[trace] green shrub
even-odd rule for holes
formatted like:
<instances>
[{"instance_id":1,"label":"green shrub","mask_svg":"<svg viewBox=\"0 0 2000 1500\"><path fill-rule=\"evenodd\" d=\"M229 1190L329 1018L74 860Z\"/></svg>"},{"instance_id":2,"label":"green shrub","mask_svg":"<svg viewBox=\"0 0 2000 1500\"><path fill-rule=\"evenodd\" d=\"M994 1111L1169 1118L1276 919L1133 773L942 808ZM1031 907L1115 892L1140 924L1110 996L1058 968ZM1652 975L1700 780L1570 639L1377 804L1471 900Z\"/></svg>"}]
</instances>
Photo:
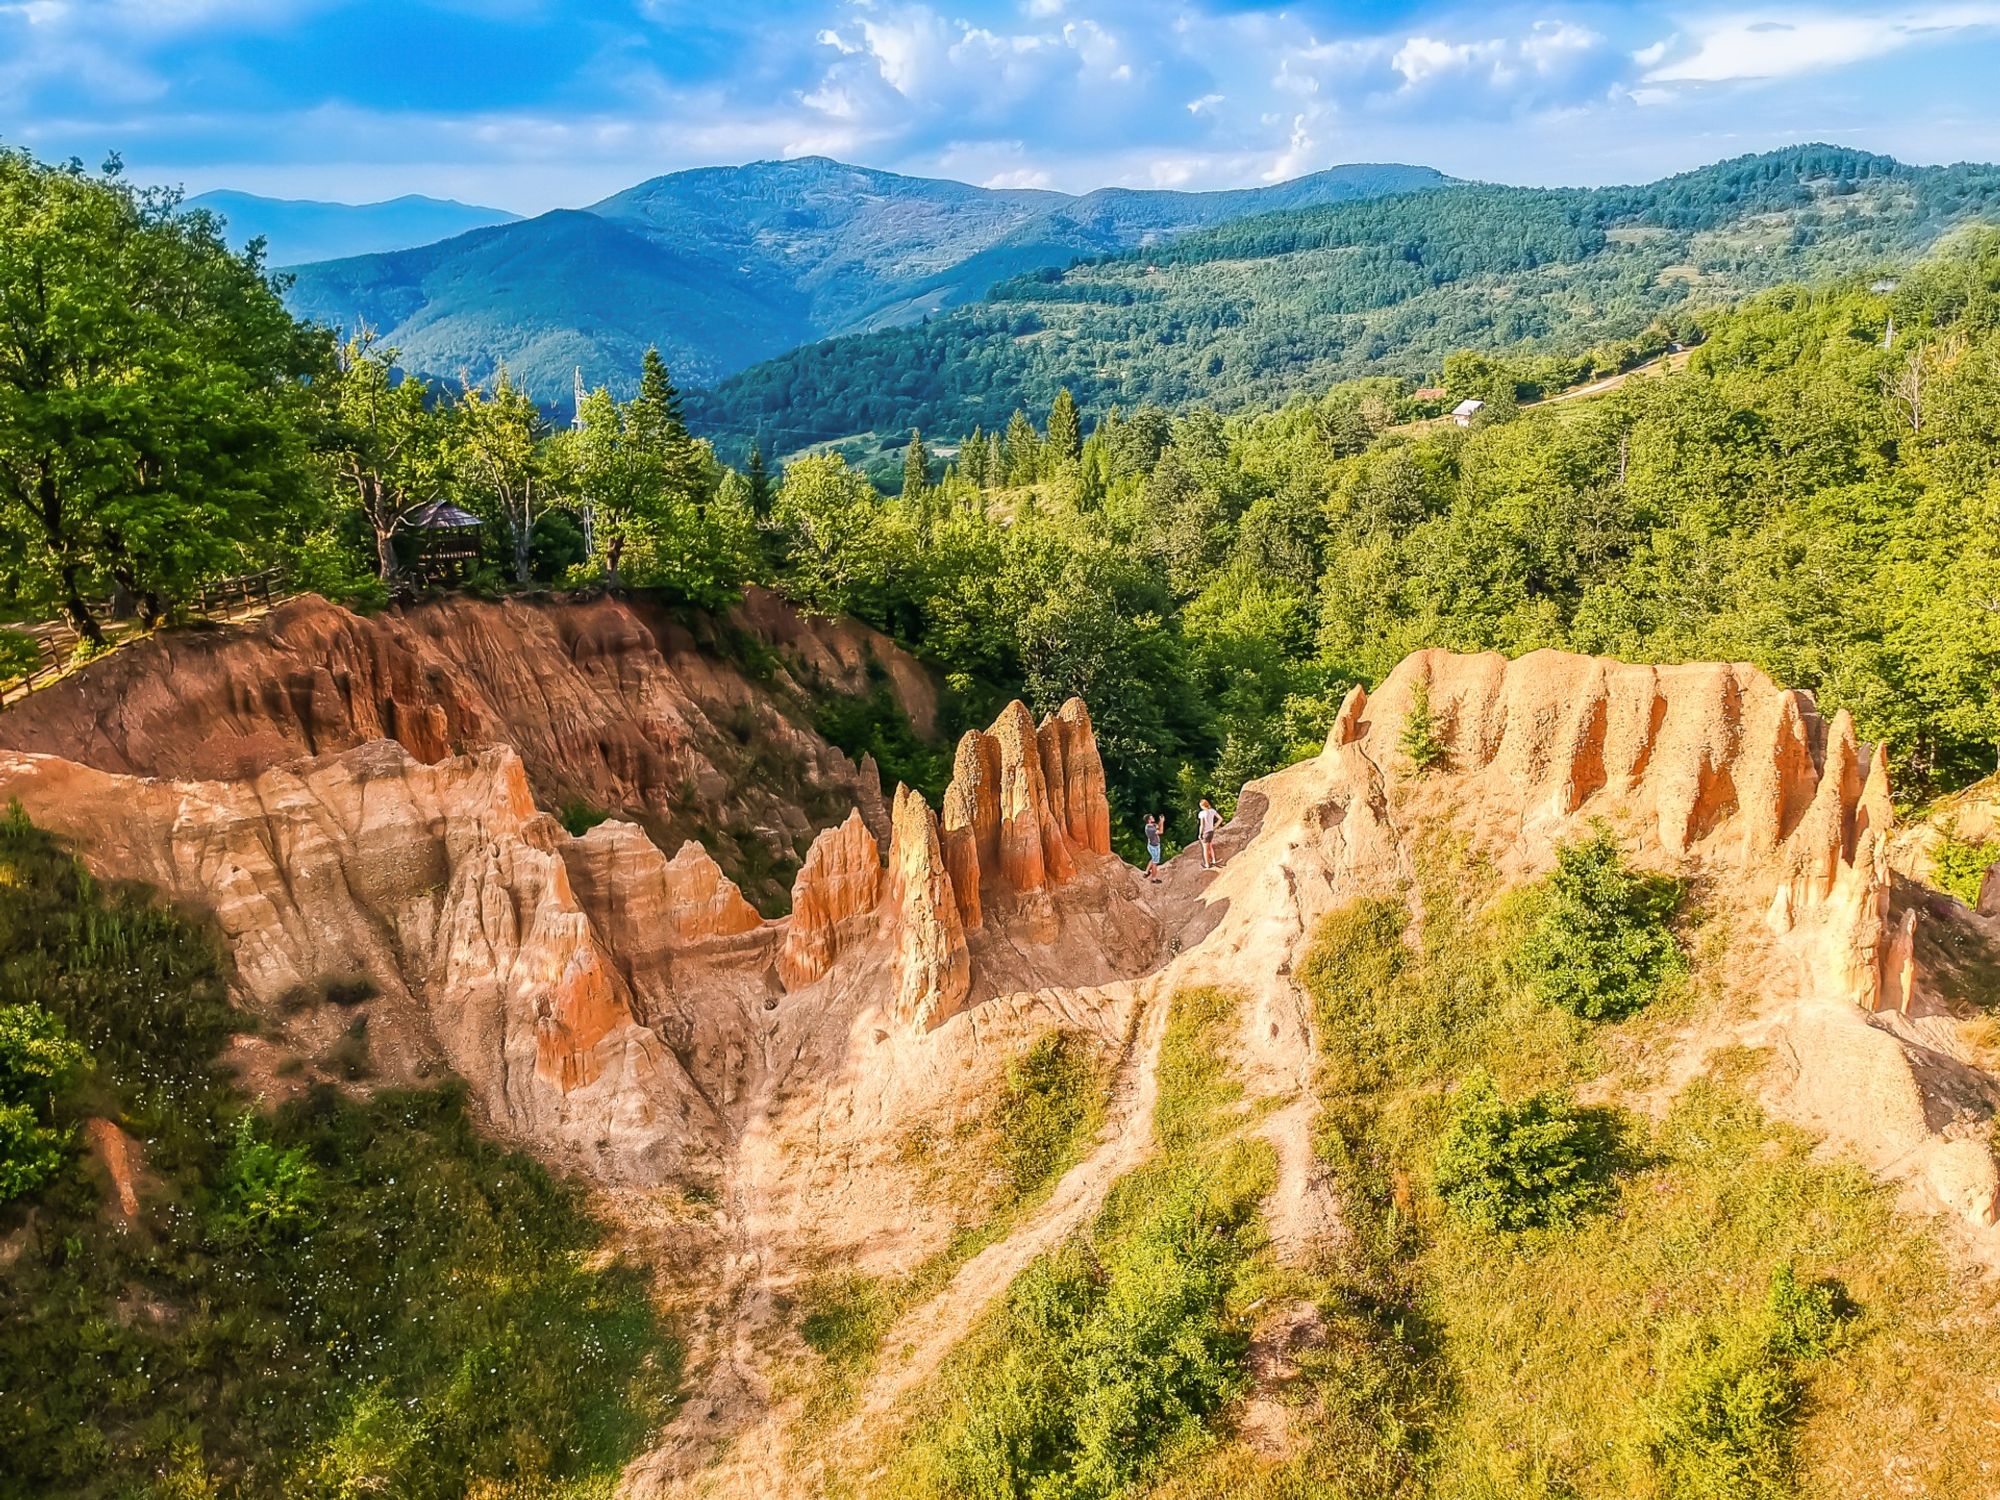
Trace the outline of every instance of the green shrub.
<instances>
[{"instance_id":1,"label":"green shrub","mask_svg":"<svg viewBox=\"0 0 2000 1500\"><path fill-rule=\"evenodd\" d=\"M1538 917L1519 954L1519 964L1531 988L1542 1000L1589 1020L1618 1019L1638 1011L1657 997L1666 983L1686 973L1686 959L1668 923L1683 898L1680 881L1629 871L1613 835L1600 824L1587 840L1563 847L1544 891Z\"/></svg>"},{"instance_id":2,"label":"green shrub","mask_svg":"<svg viewBox=\"0 0 2000 1500\"><path fill-rule=\"evenodd\" d=\"M83 1047L71 1038L59 1019L37 1004L0 1005L0 1102L49 1104L81 1071L87 1058Z\"/></svg>"},{"instance_id":3,"label":"green shrub","mask_svg":"<svg viewBox=\"0 0 2000 1500\"><path fill-rule=\"evenodd\" d=\"M1821 1359L1832 1351L1845 1317L1840 1290L1833 1282L1799 1283L1793 1264L1784 1261L1774 1269L1765 1312L1769 1323L1766 1341L1773 1354L1796 1360Z\"/></svg>"},{"instance_id":4,"label":"green shrub","mask_svg":"<svg viewBox=\"0 0 2000 1500\"><path fill-rule=\"evenodd\" d=\"M1213 1201L1197 1172L1188 1171L1162 1193L1128 1238L1099 1250L1077 1241L1030 1266L1011 1291L1004 1319L1005 1352L947 1440L939 1465L940 1489L946 1494L1091 1500L1123 1493L1159 1453L1199 1436L1205 1421L1242 1390L1246 1337L1228 1302L1248 1258L1242 1216Z\"/></svg>"},{"instance_id":5,"label":"green shrub","mask_svg":"<svg viewBox=\"0 0 2000 1500\"><path fill-rule=\"evenodd\" d=\"M923 793L933 806L939 806L953 767L949 750L928 744L917 734L886 673L871 657L869 663L871 683L865 694L828 694L818 697L811 706L815 730L858 762L864 754L872 755L887 786L902 782Z\"/></svg>"},{"instance_id":6,"label":"green shrub","mask_svg":"<svg viewBox=\"0 0 2000 1500\"><path fill-rule=\"evenodd\" d=\"M266 1245L295 1236L310 1225L318 1196L318 1174L307 1160L303 1147L283 1149L258 1136L252 1114L247 1110L238 1118L231 1150L222 1168L216 1219L218 1230L225 1238L240 1238Z\"/></svg>"},{"instance_id":7,"label":"green shrub","mask_svg":"<svg viewBox=\"0 0 2000 1500\"><path fill-rule=\"evenodd\" d=\"M1696 1500L1775 1500L1791 1493L1791 1436L1802 1393L1802 1367L1833 1352L1844 1317L1840 1289L1830 1282L1801 1283L1791 1262L1780 1262L1774 1269L1761 1323L1730 1344L1710 1350L1683 1381L1664 1409L1652 1455L1672 1494Z\"/></svg>"},{"instance_id":8,"label":"green shrub","mask_svg":"<svg viewBox=\"0 0 2000 1500\"><path fill-rule=\"evenodd\" d=\"M0 682L25 676L41 663L41 647L34 637L21 630L0 628Z\"/></svg>"},{"instance_id":9,"label":"green shrub","mask_svg":"<svg viewBox=\"0 0 2000 1500\"><path fill-rule=\"evenodd\" d=\"M572 837L581 837L591 829L608 820L610 816L608 812L597 808L583 798L572 798L565 802L557 812L557 819Z\"/></svg>"},{"instance_id":10,"label":"green shrub","mask_svg":"<svg viewBox=\"0 0 2000 1500\"><path fill-rule=\"evenodd\" d=\"M1774 1500L1789 1493L1787 1433L1797 1400L1796 1384L1787 1371L1758 1351L1739 1355L1716 1355L1696 1369L1667 1410L1653 1456L1672 1496L1694 1500Z\"/></svg>"},{"instance_id":11,"label":"green shrub","mask_svg":"<svg viewBox=\"0 0 2000 1500\"><path fill-rule=\"evenodd\" d=\"M1432 706L1428 682L1419 681L1414 687L1409 708L1406 712L1399 739L1399 748L1418 774L1448 767L1449 749L1444 727Z\"/></svg>"},{"instance_id":12,"label":"green shrub","mask_svg":"<svg viewBox=\"0 0 2000 1500\"><path fill-rule=\"evenodd\" d=\"M1945 826L1944 836L1933 852L1933 885L1969 907L1976 906L1985 872L2000 858L2000 839L1969 840L1958 837L1954 828Z\"/></svg>"},{"instance_id":13,"label":"green shrub","mask_svg":"<svg viewBox=\"0 0 2000 1500\"><path fill-rule=\"evenodd\" d=\"M0 1204L38 1191L62 1169L66 1153L66 1134L42 1124L35 1109L27 1105L0 1103Z\"/></svg>"},{"instance_id":14,"label":"green shrub","mask_svg":"<svg viewBox=\"0 0 2000 1500\"><path fill-rule=\"evenodd\" d=\"M1469 1221L1489 1230L1511 1231L1564 1226L1609 1197L1610 1148L1604 1128L1578 1114L1560 1094L1544 1091L1513 1105L1502 1100L1491 1078L1482 1071L1471 1076L1461 1089L1456 1113L1434 1156L1434 1184L1443 1201Z\"/></svg>"}]
</instances>

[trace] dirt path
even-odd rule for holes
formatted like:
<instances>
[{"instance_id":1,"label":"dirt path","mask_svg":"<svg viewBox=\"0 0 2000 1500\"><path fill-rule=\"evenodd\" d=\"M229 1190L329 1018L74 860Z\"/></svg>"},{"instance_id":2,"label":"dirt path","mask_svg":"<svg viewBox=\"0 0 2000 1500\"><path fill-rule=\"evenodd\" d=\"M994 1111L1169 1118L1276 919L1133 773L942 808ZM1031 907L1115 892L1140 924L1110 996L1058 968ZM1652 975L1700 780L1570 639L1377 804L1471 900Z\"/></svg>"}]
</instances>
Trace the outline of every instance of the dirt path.
<instances>
[{"instance_id":1,"label":"dirt path","mask_svg":"<svg viewBox=\"0 0 2000 1500\"><path fill-rule=\"evenodd\" d=\"M1160 1054L1170 1007L1167 991L1150 979L1141 995L1138 1025L1113 1079L1105 1122L1094 1149L1060 1178L1048 1199L1000 1240L971 1257L936 1295L904 1313L882 1339L882 1360L858 1396L852 1415L825 1445L824 1460L847 1470L866 1464L866 1450L892 1422L896 1404L935 1374L962 1337L1007 1291L1032 1262L1091 1221L1102 1208L1114 1184L1142 1164L1152 1152Z\"/></svg>"}]
</instances>

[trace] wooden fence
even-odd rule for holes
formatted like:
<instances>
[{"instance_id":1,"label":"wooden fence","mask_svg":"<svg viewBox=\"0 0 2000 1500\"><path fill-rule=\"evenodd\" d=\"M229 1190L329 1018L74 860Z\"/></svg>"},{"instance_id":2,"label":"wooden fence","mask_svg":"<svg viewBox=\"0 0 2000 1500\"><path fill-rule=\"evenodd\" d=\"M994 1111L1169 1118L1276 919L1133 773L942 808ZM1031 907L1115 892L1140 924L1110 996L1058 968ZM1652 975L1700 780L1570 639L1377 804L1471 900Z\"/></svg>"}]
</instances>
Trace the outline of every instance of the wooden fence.
<instances>
[{"instance_id":1,"label":"wooden fence","mask_svg":"<svg viewBox=\"0 0 2000 1500\"><path fill-rule=\"evenodd\" d=\"M267 609L289 597L289 580L282 569L273 569L217 580L203 587L196 596L179 607L178 616L189 619L226 619L257 609ZM0 703L26 696L65 675L81 637L67 617L51 621L8 627L32 638L38 647L38 661L27 673L0 682ZM115 600L107 599L90 603L92 615L106 625L114 648L135 633L128 629L121 633L114 617Z\"/></svg>"}]
</instances>

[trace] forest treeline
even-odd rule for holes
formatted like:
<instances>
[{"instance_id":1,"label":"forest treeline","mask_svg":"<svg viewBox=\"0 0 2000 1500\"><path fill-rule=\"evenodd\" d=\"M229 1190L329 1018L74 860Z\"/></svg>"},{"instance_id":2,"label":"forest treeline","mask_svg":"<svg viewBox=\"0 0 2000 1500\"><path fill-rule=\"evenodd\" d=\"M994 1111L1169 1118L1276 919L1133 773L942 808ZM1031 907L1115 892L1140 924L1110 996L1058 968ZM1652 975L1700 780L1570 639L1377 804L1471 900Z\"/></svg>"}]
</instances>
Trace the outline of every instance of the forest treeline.
<instances>
[{"instance_id":1,"label":"forest treeline","mask_svg":"<svg viewBox=\"0 0 2000 1500\"><path fill-rule=\"evenodd\" d=\"M692 608L723 606L749 581L882 627L940 673L956 729L1018 692L1044 712L1080 693L1095 716L1123 837L1152 805L1190 806L1318 748L1340 694L1422 645L1515 652L1553 645L1641 660L1744 659L1855 714L1864 735L1888 739L1907 795L1959 785L1993 769L2000 611L2000 230L1964 229L1896 281L1862 276L1782 288L1703 316L1687 366L1587 400L1520 406L1518 399L1589 364L1533 346L1444 356L1442 393L1385 376L1337 383L1248 415L1143 403L1093 416L1066 388L1039 410L937 444L906 438L901 493L889 497L837 453L729 468L689 432L667 370L649 359L636 399L589 395L580 430L551 431L531 397L507 381L442 393L397 378L392 351L290 321L256 259L230 255L210 219L106 176L0 157L0 534L9 604L18 618L66 609L89 642L97 599L114 587L161 620L213 576L282 563L307 585L367 607L410 587L418 517L442 500L482 518L471 589L645 587ZM1471 427L1418 419L1465 394L1487 402Z\"/></svg>"},{"instance_id":2,"label":"forest treeline","mask_svg":"<svg viewBox=\"0 0 2000 1500\"><path fill-rule=\"evenodd\" d=\"M1524 348L1567 355L1599 345L1599 363L1617 369L1625 343L1711 306L1786 281L1857 272L1922 251L1946 228L2000 207L2000 171L1991 166L1913 167L1868 152L1805 145L1725 162L1649 185L1589 190L1547 190L1479 185L1253 216L1150 248L1012 278L993 287L983 301L918 324L810 344L739 373L690 399L690 420L732 455L753 437L777 453L856 435L991 427L1019 404L1041 409L1064 387L1091 414L1149 401L1175 408L1201 403L1229 413L1277 403L1298 390L1377 373L1422 380L1458 348Z\"/></svg>"}]
</instances>

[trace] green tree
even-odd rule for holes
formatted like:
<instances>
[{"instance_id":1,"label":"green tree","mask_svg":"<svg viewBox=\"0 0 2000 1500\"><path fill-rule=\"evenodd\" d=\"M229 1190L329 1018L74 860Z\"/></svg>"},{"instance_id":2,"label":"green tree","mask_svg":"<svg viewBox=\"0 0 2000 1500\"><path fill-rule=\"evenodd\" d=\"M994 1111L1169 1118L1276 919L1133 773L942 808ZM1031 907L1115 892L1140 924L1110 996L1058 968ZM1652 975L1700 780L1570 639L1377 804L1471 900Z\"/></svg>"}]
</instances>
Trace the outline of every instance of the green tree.
<instances>
[{"instance_id":1,"label":"green tree","mask_svg":"<svg viewBox=\"0 0 2000 1500\"><path fill-rule=\"evenodd\" d=\"M1619 1019L1648 1005L1668 981L1685 972L1686 959L1668 924L1682 897L1680 882L1628 870L1614 835L1600 824L1588 839L1559 848L1556 868L1550 876L1537 922L1521 950L1519 963L1540 998L1589 1020Z\"/></svg>"},{"instance_id":2,"label":"green tree","mask_svg":"<svg viewBox=\"0 0 2000 1500\"><path fill-rule=\"evenodd\" d=\"M451 426L452 454L460 482L482 507L501 518L510 536L516 584L526 587L532 580L532 542L535 525L551 497L548 457L542 446L547 424L529 394L512 382L504 365L498 370L491 393L478 386L466 388L453 413Z\"/></svg>"},{"instance_id":3,"label":"green tree","mask_svg":"<svg viewBox=\"0 0 2000 1500\"><path fill-rule=\"evenodd\" d=\"M1439 1143L1433 1163L1435 1190L1453 1210L1483 1229L1509 1231L1562 1226L1603 1202L1609 1195L1607 1144L1594 1124L1578 1115L1564 1098L1552 1092L1539 1093L1513 1105L1502 1100L1491 1078L1483 1072L1470 1076L1461 1087L1453 1122Z\"/></svg>"},{"instance_id":4,"label":"green tree","mask_svg":"<svg viewBox=\"0 0 2000 1500\"><path fill-rule=\"evenodd\" d=\"M1057 464L1073 463L1080 458L1082 450L1082 434L1078 410L1070 390L1066 386L1059 389L1051 406L1046 426L1048 452Z\"/></svg>"},{"instance_id":5,"label":"green tree","mask_svg":"<svg viewBox=\"0 0 2000 1500\"><path fill-rule=\"evenodd\" d=\"M1008 421L1004 442L1004 471L1006 484L1015 487L1032 484L1040 477L1042 464L1042 443L1033 425L1024 412L1017 408Z\"/></svg>"},{"instance_id":6,"label":"green tree","mask_svg":"<svg viewBox=\"0 0 2000 1500\"><path fill-rule=\"evenodd\" d=\"M712 484L701 446L690 435L683 416L681 398L656 347L649 347L643 357L640 385L635 404L636 428L642 440L655 448L661 466L663 488L668 496L699 506L706 502Z\"/></svg>"},{"instance_id":7,"label":"green tree","mask_svg":"<svg viewBox=\"0 0 2000 1500\"><path fill-rule=\"evenodd\" d=\"M989 486L988 461L988 448L985 436L980 426L975 425L969 437L965 438L961 445L958 466L959 472L971 483L981 489Z\"/></svg>"},{"instance_id":8,"label":"green tree","mask_svg":"<svg viewBox=\"0 0 2000 1500\"><path fill-rule=\"evenodd\" d=\"M332 378L322 388L323 453L336 491L352 501L372 537L377 575L387 583L399 573L395 542L416 507L443 494L450 473L443 416L429 406L423 386L415 380L403 379L395 367L399 351L378 344L373 333L365 329L341 348Z\"/></svg>"},{"instance_id":9,"label":"green tree","mask_svg":"<svg viewBox=\"0 0 2000 1500\"><path fill-rule=\"evenodd\" d=\"M1432 706L1428 682L1420 681L1414 685L1399 737L1399 748L1414 770L1421 774L1446 765L1449 758L1448 740Z\"/></svg>"},{"instance_id":10,"label":"green tree","mask_svg":"<svg viewBox=\"0 0 2000 1500\"><path fill-rule=\"evenodd\" d=\"M913 427L904 454L902 494L905 499L914 501L922 498L931 488L931 458L918 430Z\"/></svg>"},{"instance_id":11,"label":"green tree","mask_svg":"<svg viewBox=\"0 0 2000 1500\"><path fill-rule=\"evenodd\" d=\"M589 522L589 547L610 587L620 587L622 563L635 534L651 520L665 484L658 450L641 439L632 405L618 403L604 387L586 395L578 407L579 425L562 439L569 481Z\"/></svg>"},{"instance_id":12,"label":"green tree","mask_svg":"<svg viewBox=\"0 0 2000 1500\"><path fill-rule=\"evenodd\" d=\"M752 440L744 472L748 487L748 502L755 518L760 523L770 516L774 490L772 479L768 471L761 443Z\"/></svg>"},{"instance_id":13,"label":"green tree","mask_svg":"<svg viewBox=\"0 0 2000 1500\"><path fill-rule=\"evenodd\" d=\"M881 502L864 476L851 469L837 453L799 458L787 468L772 517L783 538L782 576L788 593L800 602L828 613L877 614L890 567L883 534Z\"/></svg>"},{"instance_id":14,"label":"green tree","mask_svg":"<svg viewBox=\"0 0 2000 1500\"><path fill-rule=\"evenodd\" d=\"M20 605L60 609L86 641L104 640L88 596L115 583L154 621L207 577L240 569L264 548L310 521L314 499L305 435L308 380L328 367L328 340L288 316L256 253L232 254L211 215L181 213L177 194L127 186L115 158L100 176L42 165L20 151L0 151L0 523L7 531Z\"/></svg>"}]
</instances>

